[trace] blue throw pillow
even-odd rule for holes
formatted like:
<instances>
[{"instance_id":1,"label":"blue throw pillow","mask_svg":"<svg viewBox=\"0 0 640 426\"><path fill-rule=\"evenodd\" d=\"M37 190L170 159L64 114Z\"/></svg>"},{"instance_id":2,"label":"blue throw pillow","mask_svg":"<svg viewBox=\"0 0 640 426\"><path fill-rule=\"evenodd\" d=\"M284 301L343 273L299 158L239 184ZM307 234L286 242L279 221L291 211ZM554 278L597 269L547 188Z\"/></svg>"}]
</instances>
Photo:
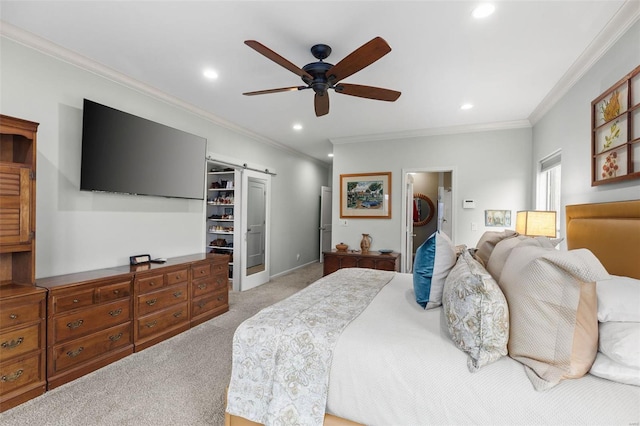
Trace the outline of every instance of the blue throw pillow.
<instances>
[{"instance_id":1,"label":"blue throw pillow","mask_svg":"<svg viewBox=\"0 0 640 426\"><path fill-rule=\"evenodd\" d=\"M413 283L416 300L419 305L426 309L436 308L442 304L442 296L444 285L446 278L456 262L455 246L445 233L435 232L417 249L414 261Z\"/></svg>"}]
</instances>

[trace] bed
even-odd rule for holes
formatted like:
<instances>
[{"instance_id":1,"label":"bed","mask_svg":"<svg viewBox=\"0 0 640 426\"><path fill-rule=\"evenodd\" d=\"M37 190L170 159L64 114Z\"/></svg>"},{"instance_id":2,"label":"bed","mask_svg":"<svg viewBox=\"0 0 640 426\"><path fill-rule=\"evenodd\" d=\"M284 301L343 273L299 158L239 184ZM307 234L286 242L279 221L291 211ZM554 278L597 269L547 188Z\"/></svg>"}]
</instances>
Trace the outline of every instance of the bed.
<instances>
[{"instance_id":1,"label":"bed","mask_svg":"<svg viewBox=\"0 0 640 426\"><path fill-rule=\"evenodd\" d=\"M564 379L544 391L533 386L529 367L509 356L497 356L471 373L470 356L453 341L448 327L450 312L443 307L425 310L416 303L412 274L372 272L341 270L322 279L308 288L309 292L329 288L331 280L351 280L357 286L370 275L381 283L369 291L372 295L362 311L341 322L334 346L327 351L326 392L320 412L325 425L373 424L385 425L452 424L636 424L640 421L640 387L588 374L576 379ZM567 247L574 252L583 252L584 247L593 252L609 274L640 279L640 200L620 202L566 206ZM318 424L317 420L297 417L261 417L238 408L240 400L246 400L239 376L264 395L272 395L273 382L257 383L265 377L245 377L260 370L251 358L244 358L244 371L236 358L248 346L259 346L262 353L273 351L275 358L286 356L287 350L275 354L274 341L297 340L296 336L268 337L261 328L244 346L234 341L234 363L225 424L231 426L254 425L250 418L269 424ZM279 305L265 317L255 319L260 326L283 313ZM343 299L352 297L339 282L335 287L336 298ZM293 321L286 319L273 327L284 333ZM294 356L286 360L286 365L309 361ZM254 394L253 404L270 403ZM304 394L308 389L301 388L282 392ZM317 307L322 314L328 314L321 309L342 309L330 303L328 308ZM332 300L329 294L315 294L320 299ZM340 314L329 314L333 322L339 322ZM521 253L538 249L530 247L519 247ZM313 346L307 341L297 349ZM307 309L315 309L320 303L312 303ZM503 267L506 274L514 261ZM288 299L280 304L297 303Z\"/></svg>"}]
</instances>

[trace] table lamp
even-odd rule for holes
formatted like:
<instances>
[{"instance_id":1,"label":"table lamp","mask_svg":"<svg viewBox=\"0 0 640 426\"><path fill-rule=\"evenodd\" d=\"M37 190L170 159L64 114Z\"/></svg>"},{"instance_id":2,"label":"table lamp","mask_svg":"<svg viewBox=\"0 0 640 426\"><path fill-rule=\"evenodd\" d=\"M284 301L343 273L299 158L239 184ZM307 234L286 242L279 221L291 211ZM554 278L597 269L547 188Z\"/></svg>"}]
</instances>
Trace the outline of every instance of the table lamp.
<instances>
[{"instance_id":1,"label":"table lamp","mask_svg":"<svg viewBox=\"0 0 640 426\"><path fill-rule=\"evenodd\" d=\"M531 236L545 236L555 238L556 234L556 211L518 211L516 218L516 232L522 235Z\"/></svg>"}]
</instances>

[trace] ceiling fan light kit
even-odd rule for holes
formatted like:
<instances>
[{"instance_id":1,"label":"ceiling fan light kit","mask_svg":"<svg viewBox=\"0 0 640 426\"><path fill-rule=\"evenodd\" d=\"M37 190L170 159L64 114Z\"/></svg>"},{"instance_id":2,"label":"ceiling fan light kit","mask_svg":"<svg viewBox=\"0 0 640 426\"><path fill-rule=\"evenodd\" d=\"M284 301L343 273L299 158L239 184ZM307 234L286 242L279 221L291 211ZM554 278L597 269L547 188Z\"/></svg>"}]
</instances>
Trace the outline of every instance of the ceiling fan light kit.
<instances>
[{"instance_id":1,"label":"ceiling fan light kit","mask_svg":"<svg viewBox=\"0 0 640 426\"><path fill-rule=\"evenodd\" d=\"M248 96L311 89L315 92L314 103L315 112L318 117L328 114L329 110L329 101L328 90L332 89L337 93L369 99L393 102L402 94L398 91L363 85L340 83L341 80L350 76L368 66L390 52L391 48L382 37L376 37L355 50L335 65L324 61L331 53L330 46L323 44L317 44L311 47L311 53L318 61L310 63L301 68L255 40L246 40L245 44L279 65L300 76L305 85L255 91L243 93Z\"/></svg>"}]
</instances>

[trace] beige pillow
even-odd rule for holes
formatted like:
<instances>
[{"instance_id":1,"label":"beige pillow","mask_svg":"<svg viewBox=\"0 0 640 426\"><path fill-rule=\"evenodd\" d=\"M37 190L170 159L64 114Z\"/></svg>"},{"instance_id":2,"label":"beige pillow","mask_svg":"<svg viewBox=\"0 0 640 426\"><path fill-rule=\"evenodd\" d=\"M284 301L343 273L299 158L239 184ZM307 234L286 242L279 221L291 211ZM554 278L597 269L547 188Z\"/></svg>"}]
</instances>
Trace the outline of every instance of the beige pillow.
<instances>
[{"instance_id":1,"label":"beige pillow","mask_svg":"<svg viewBox=\"0 0 640 426\"><path fill-rule=\"evenodd\" d=\"M554 246L548 238L544 237L535 237L533 238L519 235L515 237L502 240L497 244L490 257L486 265L487 270L497 282L499 282L501 273L507 259L514 248L525 246L532 246L548 248L553 248Z\"/></svg>"},{"instance_id":2,"label":"beige pillow","mask_svg":"<svg viewBox=\"0 0 640 426\"><path fill-rule=\"evenodd\" d=\"M514 230L505 230L501 232L493 231L488 231L483 234L476 246L476 251L474 254L475 259L483 265L481 266L486 266L492 252L497 244L501 241L507 238L511 238L518 235Z\"/></svg>"},{"instance_id":3,"label":"beige pillow","mask_svg":"<svg viewBox=\"0 0 640 426\"><path fill-rule=\"evenodd\" d=\"M524 364L528 375L536 390L544 390L554 386L564 379L581 377L588 372L596 356L598 345L597 299L595 281L607 278L608 273L595 256L587 249L566 251L530 246L514 248L504 267L499 284L507 298L510 314L510 332L508 346L509 356Z\"/></svg>"}]
</instances>

